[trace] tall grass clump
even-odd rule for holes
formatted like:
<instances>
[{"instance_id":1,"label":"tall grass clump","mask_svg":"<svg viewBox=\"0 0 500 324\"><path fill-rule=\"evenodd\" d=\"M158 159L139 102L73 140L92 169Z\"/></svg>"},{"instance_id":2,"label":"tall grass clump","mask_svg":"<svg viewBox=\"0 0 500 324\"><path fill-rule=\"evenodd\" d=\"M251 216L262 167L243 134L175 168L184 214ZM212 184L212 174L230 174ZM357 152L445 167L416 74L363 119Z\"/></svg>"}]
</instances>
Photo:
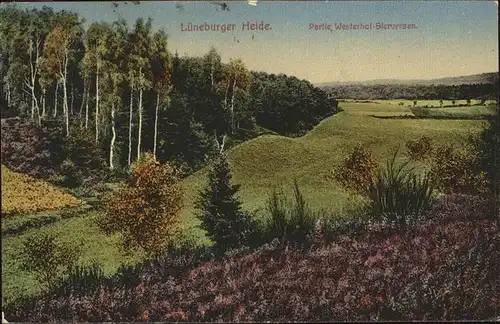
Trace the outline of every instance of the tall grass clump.
<instances>
[{"instance_id":1,"label":"tall grass clump","mask_svg":"<svg viewBox=\"0 0 500 324\"><path fill-rule=\"evenodd\" d=\"M68 277L59 282L56 289L57 293L67 296L71 295L83 295L95 292L106 279L103 269L99 264L94 263L89 266L76 265L70 268Z\"/></svg>"},{"instance_id":2,"label":"tall grass clump","mask_svg":"<svg viewBox=\"0 0 500 324\"><path fill-rule=\"evenodd\" d=\"M273 191L267 201L267 210L270 216L267 228L267 239L272 240L276 238L282 243L286 242L296 245L303 245L309 243L313 237L315 229L315 222L316 218L313 211L309 206L299 187L296 179L294 181L293 199L288 199L284 194L282 189Z\"/></svg>"},{"instance_id":3,"label":"tall grass clump","mask_svg":"<svg viewBox=\"0 0 500 324\"><path fill-rule=\"evenodd\" d=\"M415 172L415 168L409 167L410 160L398 165L396 165L396 159L398 151L397 149L392 158L388 159L385 168L379 169L377 177L371 186L368 195L372 202L372 214L375 219L388 222L393 226L400 228L415 222L422 218L431 207L433 200L434 183L430 175L426 173L420 175Z\"/></svg>"}]
</instances>

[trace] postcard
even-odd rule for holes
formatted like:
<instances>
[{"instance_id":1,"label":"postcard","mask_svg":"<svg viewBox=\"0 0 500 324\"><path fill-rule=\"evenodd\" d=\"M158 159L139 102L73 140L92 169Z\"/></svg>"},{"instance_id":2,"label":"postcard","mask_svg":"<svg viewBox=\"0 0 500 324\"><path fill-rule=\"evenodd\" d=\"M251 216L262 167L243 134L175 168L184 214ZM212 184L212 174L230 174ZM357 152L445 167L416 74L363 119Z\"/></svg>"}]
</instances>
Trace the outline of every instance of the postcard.
<instances>
[{"instance_id":1,"label":"postcard","mask_svg":"<svg viewBox=\"0 0 500 324\"><path fill-rule=\"evenodd\" d=\"M0 56L2 279L2 322L147 322L290 322L500 320L500 293L498 271L500 256L500 145L498 1L228 1L4 2L0 4Z\"/></svg>"}]
</instances>

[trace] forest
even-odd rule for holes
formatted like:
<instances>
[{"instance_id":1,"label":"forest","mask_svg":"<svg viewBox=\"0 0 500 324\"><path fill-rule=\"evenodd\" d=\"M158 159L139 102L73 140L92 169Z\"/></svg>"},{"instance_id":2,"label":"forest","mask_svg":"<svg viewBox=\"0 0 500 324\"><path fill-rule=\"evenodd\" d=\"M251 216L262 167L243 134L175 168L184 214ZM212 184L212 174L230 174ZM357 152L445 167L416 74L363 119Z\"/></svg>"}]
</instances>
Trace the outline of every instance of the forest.
<instances>
[{"instance_id":1,"label":"forest","mask_svg":"<svg viewBox=\"0 0 500 324\"><path fill-rule=\"evenodd\" d=\"M494 99L498 97L499 85L497 77L492 83L449 85L417 85L395 84L365 85L340 85L333 87L325 87L324 90L328 92L334 98L363 100L382 99L405 99L412 100L416 99L425 100L442 100L465 100L469 99L486 100Z\"/></svg>"},{"instance_id":2,"label":"forest","mask_svg":"<svg viewBox=\"0 0 500 324\"><path fill-rule=\"evenodd\" d=\"M188 173L198 168L213 153L263 133L275 133L288 136L300 136L323 119L339 111L336 101L307 81L281 74L276 75L248 70L240 59L232 58L229 63L223 63L216 49L212 48L202 57L182 57L169 51L167 32L154 29L152 20L137 19L130 29L125 21L93 23L85 30L83 20L76 13L63 11L57 12L50 8L23 10L15 6L7 6L0 10L0 43L2 80L1 85L1 117L20 117L43 127L62 130L66 138L93 139L102 155L102 162L110 169L126 169L144 152L150 152L161 161L173 160L181 164Z\"/></svg>"}]
</instances>

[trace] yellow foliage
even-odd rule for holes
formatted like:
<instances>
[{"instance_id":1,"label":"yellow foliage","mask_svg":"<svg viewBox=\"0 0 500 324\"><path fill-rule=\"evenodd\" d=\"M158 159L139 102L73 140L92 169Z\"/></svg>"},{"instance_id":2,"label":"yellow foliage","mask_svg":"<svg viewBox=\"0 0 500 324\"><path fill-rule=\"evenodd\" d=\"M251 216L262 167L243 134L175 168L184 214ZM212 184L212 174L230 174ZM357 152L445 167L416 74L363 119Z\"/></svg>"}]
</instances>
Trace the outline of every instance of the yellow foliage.
<instances>
[{"instance_id":1,"label":"yellow foliage","mask_svg":"<svg viewBox=\"0 0 500 324\"><path fill-rule=\"evenodd\" d=\"M178 183L180 176L179 170L167 164L162 164L155 162L153 156L148 154L137 163L133 165L130 180L128 186L114 193L107 202L107 213L101 221L101 225L106 232L120 232L123 236L125 249L136 247L143 249L147 254L157 255L164 251L178 233L180 222L179 216L182 208L183 192Z\"/></svg>"},{"instance_id":2,"label":"yellow foliage","mask_svg":"<svg viewBox=\"0 0 500 324\"><path fill-rule=\"evenodd\" d=\"M57 209L64 207L77 205L81 202L76 198L68 194L48 183L44 181L33 178L27 175L11 171L4 166L1 166L2 185L1 196L2 200L1 209L2 216L9 215L25 214Z\"/></svg>"}]
</instances>

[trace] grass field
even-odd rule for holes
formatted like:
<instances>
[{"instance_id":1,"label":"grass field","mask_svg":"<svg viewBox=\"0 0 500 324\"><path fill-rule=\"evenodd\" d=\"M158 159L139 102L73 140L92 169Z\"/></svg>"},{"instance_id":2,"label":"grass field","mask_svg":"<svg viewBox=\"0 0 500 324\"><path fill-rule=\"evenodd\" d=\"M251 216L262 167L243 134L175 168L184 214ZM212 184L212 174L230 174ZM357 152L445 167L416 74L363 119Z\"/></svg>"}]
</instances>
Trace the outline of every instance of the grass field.
<instances>
[{"instance_id":1,"label":"grass field","mask_svg":"<svg viewBox=\"0 0 500 324\"><path fill-rule=\"evenodd\" d=\"M461 107L439 108L430 108L426 109L429 117L462 117L462 118L482 116L489 116L495 114L495 106L473 106L469 107Z\"/></svg>"},{"instance_id":2,"label":"grass field","mask_svg":"<svg viewBox=\"0 0 500 324\"><path fill-rule=\"evenodd\" d=\"M466 120L441 120L377 119L366 115L407 113L405 108L385 102L379 104L346 102L340 104L345 111L326 119L303 137L293 139L274 135L264 135L237 146L228 153L235 183L241 184L241 198L245 209L255 212L261 218L264 214L265 202L272 187L283 185L289 193L295 176L309 203L317 210L323 209L332 215L341 216L358 204L359 200L348 195L327 178L334 166L341 162L349 151L358 143L362 143L370 147L379 159L384 159L399 145L403 145L406 140L424 135L432 136L439 143L461 143L468 134L479 132L484 125L482 121ZM117 236L106 236L99 232L95 220L97 215L94 210L74 218L62 220L41 229L28 230L20 235L2 235L2 301L6 302L23 295L31 295L37 293L40 288L30 274L20 269L18 256L22 240L28 235L40 231L51 231L57 233L63 241L77 242L84 250L80 263L89 263L94 260L102 264L106 272L111 273L117 269L120 263L133 263L140 259L140 254L128 257L117 248ZM202 231L197 228L198 222L194 215L194 201L198 192L206 184L206 168L183 180L186 191L186 207L182 213L187 237L195 239L201 244L209 243ZM16 184L2 178L3 192Z\"/></svg>"},{"instance_id":3,"label":"grass field","mask_svg":"<svg viewBox=\"0 0 500 324\"><path fill-rule=\"evenodd\" d=\"M2 187L1 195L2 201L1 209L2 215L15 215L31 213L42 211L58 209L64 207L78 205L80 202L74 197L44 181L38 180L24 174L14 172L2 165L1 167Z\"/></svg>"}]
</instances>

